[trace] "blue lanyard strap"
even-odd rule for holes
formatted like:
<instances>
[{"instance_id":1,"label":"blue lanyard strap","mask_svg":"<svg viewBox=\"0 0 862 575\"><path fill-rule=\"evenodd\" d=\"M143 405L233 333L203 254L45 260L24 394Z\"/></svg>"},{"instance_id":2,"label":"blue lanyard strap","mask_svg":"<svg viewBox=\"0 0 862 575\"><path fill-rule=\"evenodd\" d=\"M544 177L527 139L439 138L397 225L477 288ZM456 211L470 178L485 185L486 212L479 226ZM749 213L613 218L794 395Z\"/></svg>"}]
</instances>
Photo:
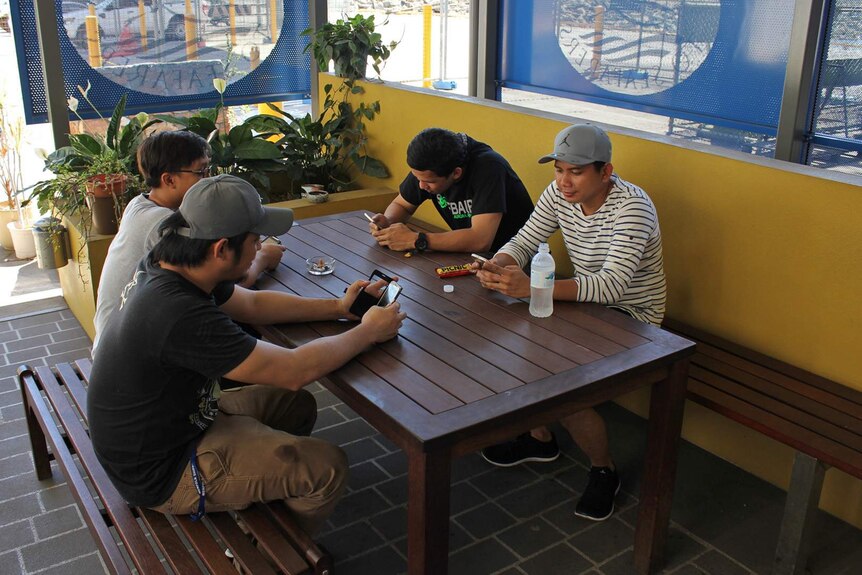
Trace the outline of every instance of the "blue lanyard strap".
<instances>
[{"instance_id":1,"label":"blue lanyard strap","mask_svg":"<svg viewBox=\"0 0 862 575\"><path fill-rule=\"evenodd\" d=\"M189 516L192 521L196 521L202 518L205 514L205 510L206 488L197 463L197 458L196 449L193 449L190 458L190 464L192 480L196 490L199 495L198 510Z\"/></svg>"}]
</instances>

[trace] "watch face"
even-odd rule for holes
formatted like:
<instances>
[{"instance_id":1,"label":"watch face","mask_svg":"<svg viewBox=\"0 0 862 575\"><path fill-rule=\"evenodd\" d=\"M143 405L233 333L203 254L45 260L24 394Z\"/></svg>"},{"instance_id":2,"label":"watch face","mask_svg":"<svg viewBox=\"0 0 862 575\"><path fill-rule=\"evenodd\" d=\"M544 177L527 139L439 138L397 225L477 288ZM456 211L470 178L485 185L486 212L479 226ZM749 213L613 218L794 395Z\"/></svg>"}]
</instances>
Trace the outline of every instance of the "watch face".
<instances>
[{"instance_id":1,"label":"watch face","mask_svg":"<svg viewBox=\"0 0 862 575\"><path fill-rule=\"evenodd\" d=\"M428 246L427 238L424 233L420 233L414 245L415 249L422 251L426 250Z\"/></svg>"}]
</instances>

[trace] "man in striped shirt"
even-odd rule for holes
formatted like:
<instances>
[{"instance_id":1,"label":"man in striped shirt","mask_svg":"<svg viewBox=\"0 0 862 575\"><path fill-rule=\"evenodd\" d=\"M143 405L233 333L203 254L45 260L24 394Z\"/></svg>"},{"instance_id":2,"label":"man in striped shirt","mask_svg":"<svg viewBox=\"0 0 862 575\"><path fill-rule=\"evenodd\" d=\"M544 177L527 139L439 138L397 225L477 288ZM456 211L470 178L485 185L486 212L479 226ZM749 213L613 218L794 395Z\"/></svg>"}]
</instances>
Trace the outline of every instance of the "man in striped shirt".
<instances>
[{"instance_id":1,"label":"man in striped shirt","mask_svg":"<svg viewBox=\"0 0 862 575\"><path fill-rule=\"evenodd\" d=\"M659 325L665 312L666 288L662 257L661 235L655 206L643 190L616 175L611 164L611 143L606 133L596 125L580 124L568 127L557 135L553 152L541 158L540 163L554 161L555 179L541 195L529 220L477 273L482 285L514 297L530 297L530 278L523 270L542 243L557 229L561 229L566 248L574 268L574 278L555 280L553 299L600 303L648 323ZM562 424L591 461L589 482L576 508L576 515L600 522L612 515L620 481L609 452L605 423L594 409L586 409L561 419ZM560 455L554 434L548 428L538 428L511 441L484 449L482 456L492 464L506 467L529 461L553 461Z\"/></svg>"}]
</instances>

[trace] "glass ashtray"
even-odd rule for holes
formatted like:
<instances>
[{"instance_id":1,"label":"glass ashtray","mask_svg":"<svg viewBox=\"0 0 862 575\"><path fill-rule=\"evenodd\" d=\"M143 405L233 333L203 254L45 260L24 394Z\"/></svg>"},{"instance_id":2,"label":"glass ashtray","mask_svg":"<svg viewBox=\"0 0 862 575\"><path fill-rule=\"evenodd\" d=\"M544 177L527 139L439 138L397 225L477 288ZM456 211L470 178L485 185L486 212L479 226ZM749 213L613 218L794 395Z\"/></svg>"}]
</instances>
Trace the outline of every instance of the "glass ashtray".
<instances>
[{"instance_id":1,"label":"glass ashtray","mask_svg":"<svg viewBox=\"0 0 862 575\"><path fill-rule=\"evenodd\" d=\"M307 259L306 262L308 272L313 275L327 275L332 273L334 269L335 261L333 258L325 256L314 256Z\"/></svg>"}]
</instances>

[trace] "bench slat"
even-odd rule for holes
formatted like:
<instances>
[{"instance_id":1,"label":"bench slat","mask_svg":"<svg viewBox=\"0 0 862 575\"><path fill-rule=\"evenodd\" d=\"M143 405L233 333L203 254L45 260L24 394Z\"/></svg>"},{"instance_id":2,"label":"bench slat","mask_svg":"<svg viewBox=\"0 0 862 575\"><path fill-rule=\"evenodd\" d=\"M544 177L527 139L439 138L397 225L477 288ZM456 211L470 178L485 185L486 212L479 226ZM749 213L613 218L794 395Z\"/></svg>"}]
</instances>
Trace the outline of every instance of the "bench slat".
<instances>
[{"instance_id":1,"label":"bench slat","mask_svg":"<svg viewBox=\"0 0 862 575\"><path fill-rule=\"evenodd\" d=\"M823 418L794 406L783 403L771 395L748 387L730 379L722 377L716 373L704 370L700 366L694 365L690 367L690 378L696 379L725 392L751 405L756 409L771 413L781 418L836 442L854 451L862 453L862 436L832 423L828 417Z\"/></svg>"},{"instance_id":2,"label":"bench slat","mask_svg":"<svg viewBox=\"0 0 862 575\"><path fill-rule=\"evenodd\" d=\"M837 395L824 388L816 387L805 381L792 378L763 366L754 364L749 360L708 345L699 343L696 354L691 361L701 363L706 366L717 366L726 365L728 369L736 369L741 374L745 374L775 386L771 393L777 396L783 392L795 396L800 398L787 400L803 409L808 405L815 410L820 405L833 409L835 414L847 414L841 416L848 426L860 426L862 419L862 405L851 399L853 390ZM790 399L791 395L785 395Z\"/></svg>"},{"instance_id":3,"label":"bench slat","mask_svg":"<svg viewBox=\"0 0 862 575\"><path fill-rule=\"evenodd\" d=\"M164 570L159 560L129 507L113 486L95 455L89 438L79 418L79 412L75 411L50 367L41 367L36 369L43 388L77 453L79 461L88 475L118 533L125 544L128 552L138 570L144 573L152 573ZM81 500L93 497L87 492L79 493ZM72 470L64 471L68 477ZM76 469L72 472L77 475Z\"/></svg>"},{"instance_id":4,"label":"bench slat","mask_svg":"<svg viewBox=\"0 0 862 575\"><path fill-rule=\"evenodd\" d=\"M214 575L236 575L236 570L224 553L223 549L218 545L212 535L202 521L193 521L186 515L175 515L174 519L189 541L209 571Z\"/></svg>"},{"instance_id":5,"label":"bench slat","mask_svg":"<svg viewBox=\"0 0 862 575\"><path fill-rule=\"evenodd\" d=\"M862 455L790 422L753 406L720 390L693 379L689 379L688 386L691 399L727 417L812 456L853 476L862 478Z\"/></svg>"},{"instance_id":6,"label":"bench slat","mask_svg":"<svg viewBox=\"0 0 862 575\"><path fill-rule=\"evenodd\" d=\"M165 515L150 509L139 508L141 519L151 532L155 541L159 547L173 571L180 574L195 573L201 573L199 566Z\"/></svg>"},{"instance_id":7,"label":"bench slat","mask_svg":"<svg viewBox=\"0 0 862 575\"><path fill-rule=\"evenodd\" d=\"M309 573L309 566L289 543L282 533L266 516L257 506L254 505L237 513L257 540L259 544L275 561L278 567L290 575L301 575Z\"/></svg>"},{"instance_id":8,"label":"bench slat","mask_svg":"<svg viewBox=\"0 0 862 575\"><path fill-rule=\"evenodd\" d=\"M299 546L299 550L313 568L316 575L320 575L333 572L333 562L331 556L324 554L311 537L297 525L291 513L283 501L275 501L266 506L278 524L288 535L289 539Z\"/></svg>"},{"instance_id":9,"label":"bench slat","mask_svg":"<svg viewBox=\"0 0 862 575\"><path fill-rule=\"evenodd\" d=\"M131 573L125 559L116 544L109 527L101 518L101 513L84 479L79 472L72 454L67 450L64 440L55 422L52 418L32 371L19 372L22 390L26 396L26 401L37 420L51 447L52 451L69 487L83 511L84 518L109 568L113 573L122 574Z\"/></svg>"},{"instance_id":10,"label":"bench slat","mask_svg":"<svg viewBox=\"0 0 862 575\"><path fill-rule=\"evenodd\" d=\"M245 573L266 575L275 574L274 570L251 541L247 535L239 528L234 519L228 512L208 513L207 518L215 530L231 550L235 558L240 564Z\"/></svg>"}]
</instances>

